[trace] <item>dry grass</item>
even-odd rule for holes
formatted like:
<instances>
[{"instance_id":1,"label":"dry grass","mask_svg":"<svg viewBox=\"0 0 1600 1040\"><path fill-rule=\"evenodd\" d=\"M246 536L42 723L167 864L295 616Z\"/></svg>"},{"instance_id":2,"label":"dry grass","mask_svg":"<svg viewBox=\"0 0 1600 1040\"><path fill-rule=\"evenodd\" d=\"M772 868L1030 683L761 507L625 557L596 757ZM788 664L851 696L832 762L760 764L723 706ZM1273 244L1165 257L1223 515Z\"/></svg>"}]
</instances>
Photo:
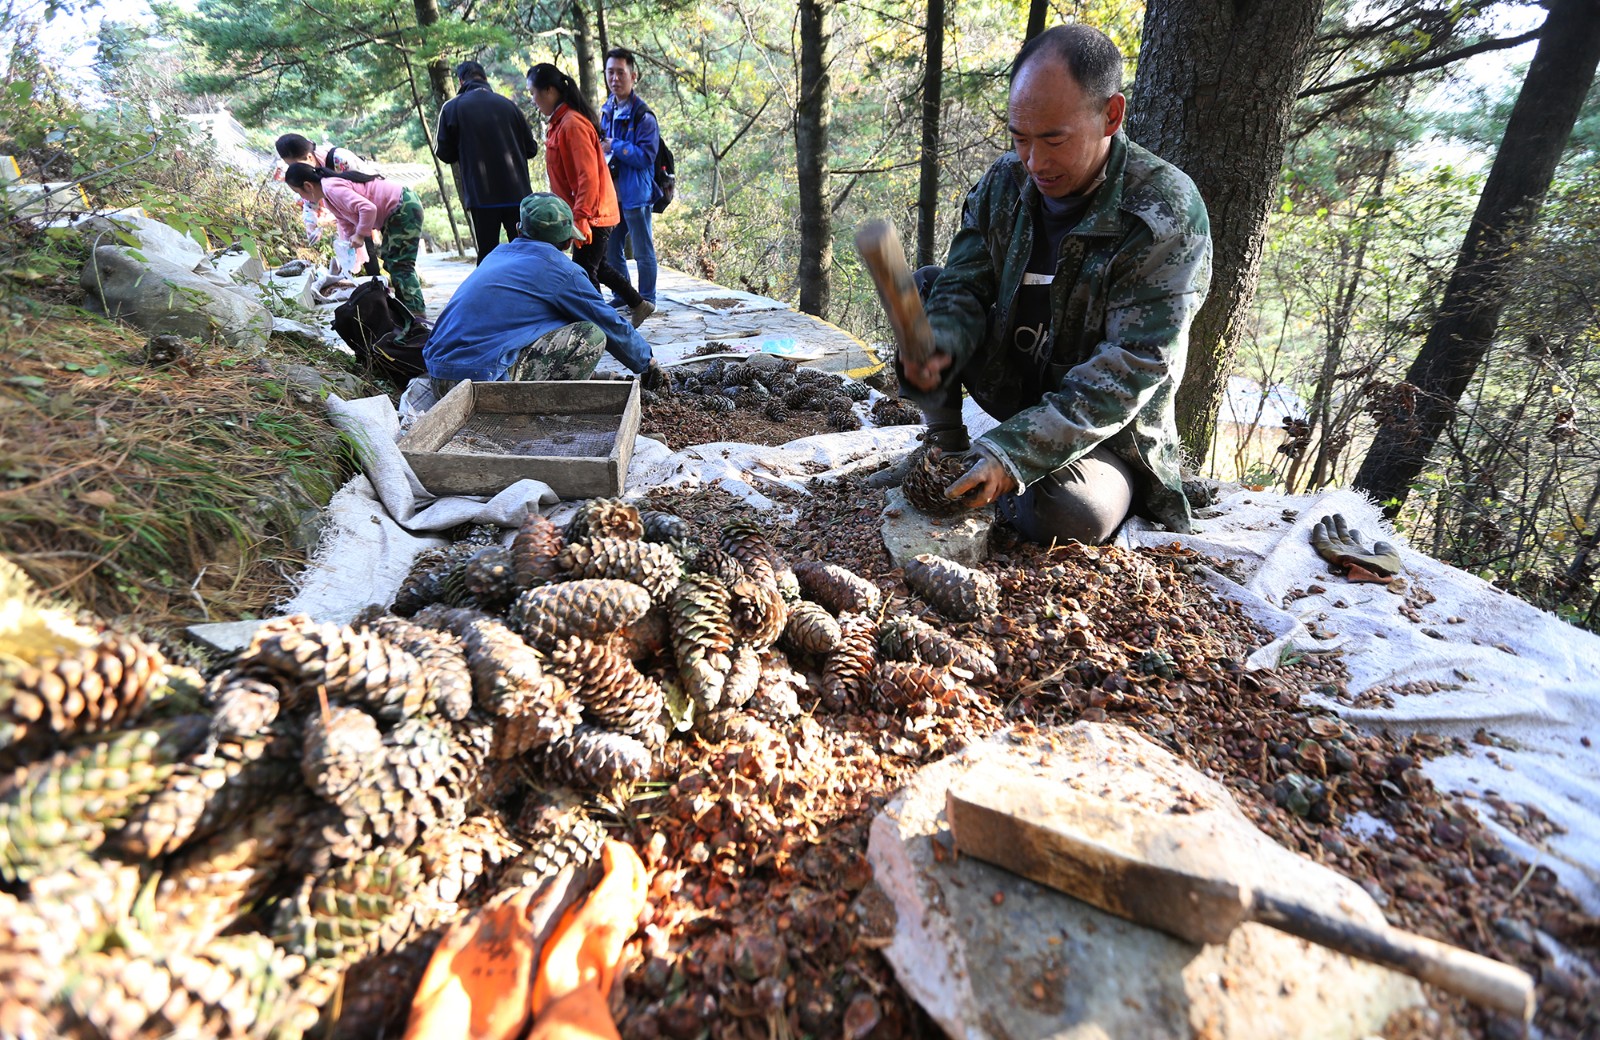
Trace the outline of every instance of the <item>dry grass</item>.
<instances>
[{"instance_id":1,"label":"dry grass","mask_svg":"<svg viewBox=\"0 0 1600 1040\"><path fill-rule=\"evenodd\" d=\"M231 355L222 347L197 347L191 362L152 369L141 359L144 336L66 306L14 317L0 329L0 481L0 547L48 592L65 595L109 621L137 616L141 625L161 628L203 620L230 620L259 614L284 594L305 560L292 535L304 512L323 504L349 472L346 454L317 402L297 403L257 365Z\"/></svg>"}]
</instances>

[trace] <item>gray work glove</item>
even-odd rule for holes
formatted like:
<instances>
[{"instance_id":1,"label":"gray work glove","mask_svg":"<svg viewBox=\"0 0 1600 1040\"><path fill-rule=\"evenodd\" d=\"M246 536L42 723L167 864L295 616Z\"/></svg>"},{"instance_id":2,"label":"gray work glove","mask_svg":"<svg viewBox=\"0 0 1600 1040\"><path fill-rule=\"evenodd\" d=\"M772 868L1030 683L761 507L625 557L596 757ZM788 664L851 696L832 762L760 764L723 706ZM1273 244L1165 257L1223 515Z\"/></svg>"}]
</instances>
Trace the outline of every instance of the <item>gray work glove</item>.
<instances>
[{"instance_id":1,"label":"gray work glove","mask_svg":"<svg viewBox=\"0 0 1600 1040\"><path fill-rule=\"evenodd\" d=\"M1341 513L1322 518L1312 529L1311 542L1317 554L1341 571L1347 571L1355 567L1384 580L1404 570L1398 552L1390 542L1378 541L1367 548L1359 531L1350 529Z\"/></svg>"}]
</instances>

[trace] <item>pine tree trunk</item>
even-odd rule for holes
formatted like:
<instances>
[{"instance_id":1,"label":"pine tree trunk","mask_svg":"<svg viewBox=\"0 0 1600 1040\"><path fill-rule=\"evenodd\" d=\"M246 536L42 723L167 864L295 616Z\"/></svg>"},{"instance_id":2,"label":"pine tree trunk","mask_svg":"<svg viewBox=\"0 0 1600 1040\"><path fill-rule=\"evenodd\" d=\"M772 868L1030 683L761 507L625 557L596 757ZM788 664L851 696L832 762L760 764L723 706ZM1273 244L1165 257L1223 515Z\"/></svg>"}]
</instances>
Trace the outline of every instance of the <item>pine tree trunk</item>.
<instances>
[{"instance_id":1,"label":"pine tree trunk","mask_svg":"<svg viewBox=\"0 0 1600 1040\"><path fill-rule=\"evenodd\" d=\"M1029 7L1029 15L1025 35L1025 40L1031 39L1044 31L1050 7L1049 0L1031 0Z\"/></svg>"},{"instance_id":2,"label":"pine tree trunk","mask_svg":"<svg viewBox=\"0 0 1600 1040\"><path fill-rule=\"evenodd\" d=\"M573 0L570 7L577 57L579 86L585 97L598 110L597 98L603 96L596 93L599 84L603 82L597 72L595 53L587 13L581 0Z\"/></svg>"},{"instance_id":3,"label":"pine tree trunk","mask_svg":"<svg viewBox=\"0 0 1600 1040\"><path fill-rule=\"evenodd\" d=\"M604 62L604 56L610 49L605 14L604 0L595 0L595 9L596 31L599 46L600 62L603 76Z\"/></svg>"},{"instance_id":4,"label":"pine tree trunk","mask_svg":"<svg viewBox=\"0 0 1600 1040\"><path fill-rule=\"evenodd\" d=\"M1254 292L1271 207L1275 201L1291 107L1301 84L1325 0L1148 0L1127 128L1130 137L1192 176L1209 209L1214 270L1210 294L1191 327L1186 375L1177 395L1177 422L1189 457L1205 458L1236 346L1235 337Z\"/></svg>"},{"instance_id":5,"label":"pine tree trunk","mask_svg":"<svg viewBox=\"0 0 1600 1040\"><path fill-rule=\"evenodd\" d=\"M442 56L434 56L427 61L427 73L434 116L444 103L455 95L449 66ZM425 29L438 23L442 16L437 0L413 0L417 24Z\"/></svg>"},{"instance_id":6,"label":"pine tree trunk","mask_svg":"<svg viewBox=\"0 0 1600 1040\"><path fill-rule=\"evenodd\" d=\"M799 283L799 310L818 316L826 315L830 293L829 278L832 260L832 219L827 194L828 176L827 167L830 96L827 54L831 0L799 0L800 61L798 102L795 127L800 230Z\"/></svg>"},{"instance_id":7,"label":"pine tree trunk","mask_svg":"<svg viewBox=\"0 0 1600 1040\"><path fill-rule=\"evenodd\" d=\"M935 263L935 243L940 163L939 159L945 4L943 0L928 0L925 54L925 70L922 101L922 129L916 261L918 267Z\"/></svg>"},{"instance_id":8,"label":"pine tree trunk","mask_svg":"<svg viewBox=\"0 0 1600 1040\"><path fill-rule=\"evenodd\" d=\"M1509 287L1505 281L1516 241L1534 222L1600 62L1600 0L1550 0L1538 46L1515 104L1432 327L1405 378L1416 390L1413 403L1386 417L1356 477L1355 485L1384 503L1389 516L1397 513L1493 341Z\"/></svg>"}]
</instances>

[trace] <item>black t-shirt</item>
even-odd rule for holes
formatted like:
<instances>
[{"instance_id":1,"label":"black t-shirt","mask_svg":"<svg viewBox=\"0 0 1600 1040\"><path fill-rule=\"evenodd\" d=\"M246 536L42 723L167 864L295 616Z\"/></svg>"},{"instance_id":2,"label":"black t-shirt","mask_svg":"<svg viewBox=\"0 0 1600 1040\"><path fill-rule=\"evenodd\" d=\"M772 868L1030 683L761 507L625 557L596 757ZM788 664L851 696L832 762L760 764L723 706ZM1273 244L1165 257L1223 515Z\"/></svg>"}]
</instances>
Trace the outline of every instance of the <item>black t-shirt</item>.
<instances>
[{"instance_id":1,"label":"black t-shirt","mask_svg":"<svg viewBox=\"0 0 1600 1040\"><path fill-rule=\"evenodd\" d=\"M1053 333L1051 329L1051 291L1064 239L1085 213L1093 196L1092 192L1086 195L1056 199L1041 195L1034 211L1035 232L1032 252L1017 299L1012 330L1012 343L1016 349L1030 356L1042 377L1053 356Z\"/></svg>"}]
</instances>

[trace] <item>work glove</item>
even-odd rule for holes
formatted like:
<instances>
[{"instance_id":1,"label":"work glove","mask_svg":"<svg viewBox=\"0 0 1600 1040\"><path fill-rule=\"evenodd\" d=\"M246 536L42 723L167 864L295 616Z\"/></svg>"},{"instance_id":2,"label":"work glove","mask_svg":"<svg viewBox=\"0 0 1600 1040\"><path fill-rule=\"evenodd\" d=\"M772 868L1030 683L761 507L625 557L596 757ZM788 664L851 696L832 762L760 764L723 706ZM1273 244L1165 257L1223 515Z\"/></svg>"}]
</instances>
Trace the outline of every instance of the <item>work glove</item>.
<instances>
[{"instance_id":1,"label":"work glove","mask_svg":"<svg viewBox=\"0 0 1600 1040\"><path fill-rule=\"evenodd\" d=\"M998 458L981 448L974 448L962 455L962 462L968 469L945 490L945 497L954 501L958 501L970 509L979 509L990 504L1003 495L1017 488L1016 481Z\"/></svg>"},{"instance_id":2,"label":"work glove","mask_svg":"<svg viewBox=\"0 0 1600 1040\"><path fill-rule=\"evenodd\" d=\"M1345 517L1338 513L1323 517L1312 529L1311 541L1315 551L1335 568L1346 572L1350 580L1386 582L1403 569L1398 552L1392 544L1385 541L1374 542L1370 548L1365 546L1360 531L1347 528Z\"/></svg>"},{"instance_id":3,"label":"work glove","mask_svg":"<svg viewBox=\"0 0 1600 1040\"><path fill-rule=\"evenodd\" d=\"M640 374L640 389L653 391L661 389L667 383L667 376L664 370L657 361L651 359L644 373Z\"/></svg>"}]
</instances>

